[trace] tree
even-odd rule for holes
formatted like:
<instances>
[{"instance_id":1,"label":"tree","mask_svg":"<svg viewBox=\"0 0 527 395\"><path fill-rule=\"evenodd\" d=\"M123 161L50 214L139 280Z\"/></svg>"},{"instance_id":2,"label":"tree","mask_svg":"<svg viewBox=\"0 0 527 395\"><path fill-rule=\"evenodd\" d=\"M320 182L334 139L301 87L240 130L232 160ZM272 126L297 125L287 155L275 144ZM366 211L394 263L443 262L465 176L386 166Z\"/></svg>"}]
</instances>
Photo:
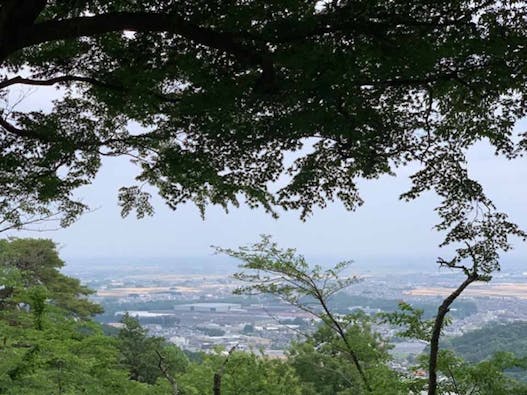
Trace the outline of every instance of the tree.
<instances>
[{"instance_id":1,"label":"tree","mask_svg":"<svg viewBox=\"0 0 527 395\"><path fill-rule=\"evenodd\" d=\"M525 358L521 359L516 357L511 353L503 352L499 352L495 354L487 360L472 364L467 362L449 350L443 350L439 353L438 364L438 370L444 379L438 386L441 390L441 393L458 394L499 395L516 394L520 395L527 394L527 386L524 382L518 381L510 377L504 370L514 368L520 368L525 371L526 365ZM429 362L425 360L423 366Z\"/></svg>"},{"instance_id":2,"label":"tree","mask_svg":"<svg viewBox=\"0 0 527 395\"><path fill-rule=\"evenodd\" d=\"M103 334L97 324L77 323L55 311L49 311L40 328L27 327L22 323L15 327L2 319L0 324L3 340L1 351L2 357L0 364L0 392L7 394L35 394L50 393L59 394L80 393L101 394L110 393L149 394L149 387L128 380L125 370L120 368L118 361L118 351L115 340ZM23 319L24 312L20 312L19 320Z\"/></svg>"},{"instance_id":3,"label":"tree","mask_svg":"<svg viewBox=\"0 0 527 395\"><path fill-rule=\"evenodd\" d=\"M237 250L217 248L217 251L241 260L241 271L233 277L245 283L234 292L240 294L271 294L292 305L311 314L320 320L322 327L313 335L307 336L308 340L300 349L300 351L315 347L318 359L311 363L319 366L323 370L330 370L332 375L340 375L340 381L332 381L328 386L321 380L315 387L317 393L335 393L338 389L347 388L351 393L376 392L381 393L388 383L378 379L381 375L386 380L390 374L380 375L381 367L388 358L382 339L372 331L367 317L363 314L338 315L330 307L330 301L333 296L357 281L356 277L343 276L344 271L350 265L349 261L341 262L331 269L323 270L321 266L315 266L311 268L303 256L297 254L294 249L281 249L267 236L263 236L261 242ZM302 354L293 348L292 355ZM337 367L345 360L342 369ZM392 384L396 382L392 374Z\"/></svg>"},{"instance_id":4,"label":"tree","mask_svg":"<svg viewBox=\"0 0 527 395\"><path fill-rule=\"evenodd\" d=\"M461 336L451 337L444 339L444 348L450 349L460 356L470 362L480 362L488 359L498 352L509 352L520 358L527 356L527 343L525 334L527 333L527 322L523 321L506 322L497 321L489 323L482 328L465 333ZM526 382L527 375L520 377Z\"/></svg>"},{"instance_id":5,"label":"tree","mask_svg":"<svg viewBox=\"0 0 527 395\"><path fill-rule=\"evenodd\" d=\"M11 277L16 274L21 284L21 288L7 286L2 291L1 299L9 298L15 296L12 300L16 303L16 292L24 288L40 286L44 287L47 294L46 298L53 304L80 318L87 318L103 311L101 306L86 299L94 292L85 286L81 285L79 280L65 275L58 271L65 265L58 255L56 247L53 241L45 239L12 239L10 240L0 240L0 269L5 273L12 273Z\"/></svg>"},{"instance_id":6,"label":"tree","mask_svg":"<svg viewBox=\"0 0 527 395\"><path fill-rule=\"evenodd\" d=\"M420 166L404 199L414 199L430 189L440 195L438 230L446 234L444 245L458 245L456 257L439 260L443 266L466 271L467 279L439 309L432 344L438 344L440 329L452 301L473 281L487 279L499 266L499 252L510 247L509 236L525 236L487 197L479 183L469 177L465 152L478 141L488 141L499 155L513 159L527 149L527 135L514 135L514 124L526 114L525 98L527 61L524 55L527 5L519 0L495 1L374 1L282 2L164 1L152 0L136 2L85 0L67 1L5 0L0 7L0 56L6 77L0 84L4 100L15 86L58 86L65 92L50 111L12 112L6 104L0 117L0 142L1 216L24 217L28 209L61 211L65 226L87 208L70 194L76 188L92 181L104 156L129 156L139 165L138 184L121 188L120 201L124 215L136 209L139 217L153 212L145 184L153 185L171 208L192 200L203 212L208 204L237 205L240 199L276 214L276 207L301 210L302 216L336 198L351 210L363 203L356 185L358 178L377 178L413 161ZM435 394L435 361L437 352L431 353L429 394ZM286 185L276 192L269 184L285 173L290 176ZM300 157L288 168L283 159L286 151L296 151ZM131 120L143 126L139 132L129 130Z\"/></svg>"},{"instance_id":7,"label":"tree","mask_svg":"<svg viewBox=\"0 0 527 395\"><path fill-rule=\"evenodd\" d=\"M88 393L93 394L124 393L133 395L158 393L156 388L130 381L125 370L120 367L118 359L119 354L116 339L104 335L101 326L90 320L87 311L93 312L100 307L84 302L75 291L68 296L69 287L57 296L54 283L59 279L67 284L79 286L78 280L67 277L59 273L56 267L57 260L50 259L56 255L53 244L45 240L17 240L9 242L3 240L0 247L2 258L0 269L1 308L0 313L0 394L37 394L52 393L57 394ZM21 258L29 256L40 259L23 259L12 261L14 257ZM28 263L23 267L12 263ZM36 265L32 268L29 263Z\"/></svg>"},{"instance_id":8,"label":"tree","mask_svg":"<svg viewBox=\"0 0 527 395\"><path fill-rule=\"evenodd\" d=\"M129 379L150 384L155 384L160 377L169 380L173 386L174 395L178 395L177 382L174 375L184 372L188 364L188 361L183 352L173 345L167 345L165 338L148 336L148 331L142 327L137 319L126 313L121 320L123 326L118 335L121 360L122 364L126 367L129 372Z\"/></svg>"},{"instance_id":9,"label":"tree","mask_svg":"<svg viewBox=\"0 0 527 395\"><path fill-rule=\"evenodd\" d=\"M0 54L6 77L0 84L5 99L8 90L18 86L59 86L65 94L50 111L10 112L5 109L1 121L3 202L31 202L23 207L0 208L22 213L27 208L55 206L65 214L65 225L86 207L71 199L70 191L93 180L103 156L128 155L140 165L139 184L121 189L120 200L125 214L137 207L139 216L150 213L149 192L141 187L145 182L154 185L172 208L185 201L194 201L203 211L208 203L226 206L244 196L250 205L261 205L272 212L274 206L301 210L306 216L313 207L338 197L351 210L362 203L355 182L358 177L375 178L413 160L424 166L415 176L411 199L426 189L435 189L446 200L445 185L467 197L475 187L465 172L465 150L479 140L489 140L500 154L514 158L524 150L527 140L511 136L515 120L524 115L525 59L522 54L526 23L523 17L527 6L518 1L456 1L430 2L401 1L395 5L381 1L281 2L250 1L239 4L201 0L132 2L5 0L0 10ZM291 174L290 182L275 194L267 185L285 171ZM284 168L283 152L300 150L300 158L288 169ZM142 133L131 132L128 127L130 120L143 125Z\"/></svg>"},{"instance_id":10,"label":"tree","mask_svg":"<svg viewBox=\"0 0 527 395\"><path fill-rule=\"evenodd\" d=\"M242 331L242 333L246 334L250 334L254 332L254 325L250 324L245 324L244 327Z\"/></svg>"},{"instance_id":11,"label":"tree","mask_svg":"<svg viewBox=\"0 0 527 395\"><path fill-rule=\"evenodd\" d=\"M51 207L43 206L34 206L34 202L30 200L26 202L20 200L14 202L2 201L2 206L1 211L3 216L0 219L0 233L7 232L13 230L38 231L51 231L66 223L61 216L61 212L54 212ZM50 223L56 226L49 228Z\"/></svg>"},{"instance_id":12,"label":"tree","mask_svg":"<svg viewBox=\"0 0 527 395\"><path fill-rule=\"evenodd\" d=\"M359 394L365 392L355 369L346 353L338 334L325 325L321 325L313 334L305 334L305 338L294 342L288 351L288 359L302 382L306 394L330 395L335 394ZM384 393L397 394L407 394L411 393L407 384L402 376L388 367L387 362L391 359L387 351L391 347L386 340L372 330L371 321L365 314L355 314L348 318L348 324L346 328L346 337L357 352L359 358L365 365L371 389L368 393L380 394Z\"/></svg>"}]
</instances>

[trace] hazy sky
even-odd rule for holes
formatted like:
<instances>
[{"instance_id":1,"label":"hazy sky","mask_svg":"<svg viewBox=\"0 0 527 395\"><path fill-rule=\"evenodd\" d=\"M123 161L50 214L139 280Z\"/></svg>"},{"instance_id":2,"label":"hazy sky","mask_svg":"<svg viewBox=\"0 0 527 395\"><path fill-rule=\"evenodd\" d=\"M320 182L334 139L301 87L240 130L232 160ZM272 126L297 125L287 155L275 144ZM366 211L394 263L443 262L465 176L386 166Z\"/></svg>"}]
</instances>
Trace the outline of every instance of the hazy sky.
<instances>
[{"instance_id":1,"label":"hazy sky","mask_svg":"<svg viewBox=\"0 0 527 395\"><path fill-rule=\"evenodd\" d=\"M78 191L78 196L96 210L84 216L68 229L29 235L52 238L60 244L63 257L72 260L91 257L166 257L207 255L212 253L211 245L232 247L257 241L260 234L271 234L282 246L293 247L308 255L327 255L353 258L372 257L389 259L393 257L425 257L433 260L438 254L437 245L441 238L432 228L437 221L433 209L437 199L431 194L409 203L399 201L397 196L409 186L410 168L400 171L398 177L384 177L379 180L358 183L366 203L355 212L347 212L338 202L323 210L318 210L304 222L300 221L298 213L287 212L276 221L261 210L251 210L246 207L234 208L227 214L220 208L209 207L205 220L201 219L198 210L191 204L184 205L175 211L169 210L157 196L154 201L156 212L152 218L137 220L133 216L122 220L117 203L117 191L120 186L132 184L136 169L125 159L111 159L105 161L99 175L93 184ZM481 181L500 209L508 212L517 223L527 229L527 159L511 161L496 158L487 146L481 145L470 151L470 174ZM33 95L24 102L24 107L37 107L44 102L41 96ZM514 257L527 257L527 246L518 242ZM526 128L527 122L521 122L517 127ZM9 235L28 235L13 232Z\"/></svg>"}]
</instances>

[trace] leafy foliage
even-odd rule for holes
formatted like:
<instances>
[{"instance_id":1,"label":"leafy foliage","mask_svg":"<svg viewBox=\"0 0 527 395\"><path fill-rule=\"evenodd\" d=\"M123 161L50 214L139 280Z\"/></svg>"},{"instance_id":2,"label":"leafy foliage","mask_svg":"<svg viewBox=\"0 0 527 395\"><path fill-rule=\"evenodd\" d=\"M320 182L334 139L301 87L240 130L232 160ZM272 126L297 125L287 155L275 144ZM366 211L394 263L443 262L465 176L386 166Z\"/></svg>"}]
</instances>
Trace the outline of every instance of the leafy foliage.
<instances>
[{"instance_id":1,"label":"leafy foliage","mask_svg":"<svg viewBox=\"0 0 527 395\"><path fill-rule=\"evenodd\" d=\"M129 156L138 167L137 184L121 187L119 199L124 216L136 210L138 218L152 213L149 185L155 187L171 209L191 200L203 214L207 205L237 206L243 198L250 207L260 206L275 216L278 208L300 210L302 218L337 198L351 211L363 203L356 184L359 178L375 179L413 162L420 167L411 177L412 186L400 198L410 200L432 190L442 199L436 210L441 220L435 228L446 236L440 246L453 246L454 256L437 258L441 266L464 272L467 279L441 304L431 334L430 375L434 376L440 333L451 304L473 281L488 281L500 267L500 253L510 250L512 237L527 238L527 234L493 205L480 184L469 176L466 151L476 143L487 140L498 154L511 160L525 153L527 135L514 133L515 122L526 115L527 62L524 53L527 5L517 0L500 1L384 2L380 1L282 2L155 1L131 2L6 0L0 9L0 57L6 78L0 82L0 98L5 102L0 115L0 177L3 187L0 196L0 222L19 229L31 216L45 217L61 212L62 225L68 225L87 208L71 197L73 190L94 180L103 156ZM9 105L9 93L17 86L58 86L63 93L49 111L17 111ZM300 306L304 279L294 276L303 263L299 260L285 269L295 284L276 283L265 288ZM304 295L322 300L343 285L333 273L314 270L315 286ZM326 278L336 287L325 295L312 295L325 288L315 283ZM289 166L284 159L285 152L295 152L297 159ZM277 190L271 185L285 174L287 183Z\"/></svg>"},{"instance_id":2,"label":"leafy foliage","mask_svg":"<svg viewBox=\"0 0 527 395\"><path fill-rule=\"evenodd\" d=\"M235 290L236 294L266 293L276 295L291 304L308 311L316 315L320 315L315 308L321 308L319 304L313 309L310 302L321 299L328 300L338 292L359 280L355 277L345 277L340 275L352 262L341 262L331 269L323 270L321 266L310 268L304 257L297 254L294 249L280 249L278 245L271 240L270 236L262 235L261 241L251 246L241 247L237 250L216 248L217 252L226 254L242 261L240 268L245 270L234 274L234 278L248 284Z\"/></svg>"},{"instance_id":3,"label":"leafy foliage","mask_svg":"<svg viewBox=\"0 0 527 395\"><path fill-rule=\"evenodd\" d=\"M262 236L262 240L254 245L246 247L241 247L237 250L217 248L218 251L243 261L240 267L245 270L235 274L233 277L248 284L236 289L235 293L248 293L257 292L274 295L294 306L310 313L321 321L323 325L321 338L318 342L328 341L336 347L355 369L354 374L360 379L360 384L353 384L355 392L364 390L368 392L375 390L371 385L366 367L370 361L363 349L359 350L357 344L364 346L363 342L356 343L356 332L369 334L370 330L367 325L363 325L367 318L363 315L338 315L329 308L329 300L336 294L357 281L357 277L347 277L340 275L352 262L341 262L331 269L323 270L321 266L310 268L304 257L296 254L294 249L281 249L267 236ZM372 348L368 351L375 353L375 345L378 341L373 334L370 338L365 349ZM333 337L337 338L340 344L329 341ZM363 340L369 336L359 336ZM379 355L375 360L380 360Z\"/></svg>"},{"instance_id":4,"label":"leafy foliage","mask_svg":"<svg viewBox=\"0 0 527 395\"><path fill-rule=\"evenodd\" d=\"M0 11L0 59L9 72L0 84L5 101L16 86L58 86L64 94L49 111L16 112L6 102L1 118L0 173L3 185L0 212L18 227L24 214L54 209L63 212L65 225L87 208L71 198L71 191L93 180L104 156L130 156L139 168L136 185L122 187L120 201L125 215L136 209L139 216L152 213L147 184L153 185L171 208L192 200L203 212L208 204L237 205L244 198L250 206L261 206L274 214L276 207L301 210L303 216L337 198L352 210L362 203L356 181L360 178L376 178L414 161L422 168L412 176L412 188L401 197L412 200L427 190L435 190L443 200L437 211L442 219L438 227L449 232L448 241L457 241L470 232L483 232L484 223L498 225L502 231L515 233L504 217L494 215L492 204L477 181L468 176L465 151L480 140L489 141L498 153L510 159L522 154L527 146L525 136L513 136L514 123L525 114L526 61L522 54L525 37L525 4L515 0L498 2L466 1L418 2L407 0L393 4L380 1L303 2L299 1L275 2L159 1L128 2L8 0ZM469 230L464 224L480 209L483 223ZM277 191L269 186L282 175L289 174L287 184ZM299 158L289 167L284 160L284 152L295 151ZM140 131L130 129L131 123L142 126Z\"/></svg>"},{"instance_id":5,"label":"leafy foliage","mask_svg":"<svg viewBox=\"0 0 527 395\"><path fill-rule=\"evenodd\" d=\"M446 338L444 342L444 347L452 350L468 361L473 362L478 362L488 359L494 354L498 352L508 352L513 353L516 357L521 358L527 357L527 344L525 341L527 329L527 323L521 321L506 323L494 322L480 329L474 330L457 337Z\"/></svg>"},{"instance_id":6,"label":"leafy foliage","mask_svg":"<svg viewBox=\"0 0 527 395\"><path fill-rule=\"evenodd\" d=\"M303 394L301 383L294 370L287 362L276 359L272 359L252 353L235 351L228 358L222 377L222 393L246 395L255 394L266 394L277 395L286 394L298 395ZM205 355L202 364L192 364L184 375L180 379L184 393L190 395L198 395L210 393L213 387L213 378L216 371L220 370L226 359L226 353L219 350L214 354Z\"/></svg>"},{"instance_id":7,"label":"leafy foliage","mask_svg":"<svg viewBox=\"0 0 527 395\"><path fill-rule=\"evenodd\" d=\"M502 352L497 353L487 360L472 365L448 350L441 350L438 361L438 369L445 379L439 383L439 393L469 394L488 395L527 394L527 385L512 378L504 372L511 368L521 368L523 371L527 366L525 360L515 357L512 353Z\"/></svg>"},{"instance_id":8,"label":"leafy foliage","mask_svg":"<svg viewBox=\"0 0 527 395\"><path fill-rule=\"evenodd\" d=\"M146 330L142 328L137 319L127 314L120 320L124 326L119 332L118 337L121 362L128 371L132 380L138 381L150 384L155 384L158 379L165 374L159 367L160 362L171 375L175 375L186 370L188 362L183 352L174 346L168 345L164 338L148 336Z\"/></svg>"},{"instance_id":9,"label":"leafy foliage","mask_svg":"<svg viewBox=\"0 0 527 395\"><path fill-rule=\"evenodd\" d=\"M102 312L101 306L91 302L86 298L94 292L81 284L79 280L66 276L59 271L65 264L59 257L56 246L51 240L41 239L12 239L10 240L0 240L0 271L11 277L16 274L19 288L6 286L3 291L3 298L12 298L12 303L18 303L17 295L26 294L21 289L28 289L30 300L42 304L44 299L56 306L63 308L72 314L81 318L86 318L95 314Z\"/></svg>"},{"instance_id":10,"label":"leafy foliage","mask_svg":"<svg viewBox=\"0 0 527 395\"><path fill-rule=\"evenodd\" d=\"M93 313L101 308L93 303L73 303L78 297L78 293L68 294L67 289L55 299L54 284L57 278L65 280L65 284L75 284L79 286L78 280L71 279L59 273L56 268L55 254L43 254L47 252L55 252L54 247L48 240L19 240L10 242L3 241L2 252L15 251L19 260L6 259L2 261L2 300L3 308L0 314L0 331L2 342L0 349L0 392L5 394L80 393L104 394L115 393L146 394L144 389L129 382L125 372L118 366L118 352L115 339L105 336L99 326L91 321L81 320L71 315L77 311L73 307L81 307ZM42 255L38 261L23 260L18 247L34 256ZM39 262L41 272L28 265L23 272L20 266L21 262ZM72 303L59 303L65 299Z\"/></svg>"},{"instance_id":11,"label":"leafy foliage","mask_svg":"<svg viewBox=\"0 0 527 395\"><path fill-rule=\"evenodd\" d=\"M399 305L400 311L396 311L391 313L380 313L379 316L382 322L392 324L390 325L403 327L402 331L398 333L399 336L407 338L411 338L429 342L431 339L434 320L423 320L423 310L414 308L407 303L401 302Z\"/></svg>"},{"instance_id":12,"label":"leafy foliage","mask_svg":"<svg viewBox=\"0 0 527 395\"><path fill-rule=\"evenodd\" d=\"M371 390L365 391L356 368L350 360L346 350L346 346L336 332L323 324L314 334L306 335L306 338L293 343L288 353L288 359L301 379L306 394L348 394L371 393L380 394L384 393L405 394L409 393L409 388L399 374L389 369L386 363L390 358L387 352L390 346L385 340L372 330L370 319L362 314L347 317L348 323L346 327L346 339L353 347L360 361L364 362L365 370L371 384Z\"/></svg>"}]
</instances>

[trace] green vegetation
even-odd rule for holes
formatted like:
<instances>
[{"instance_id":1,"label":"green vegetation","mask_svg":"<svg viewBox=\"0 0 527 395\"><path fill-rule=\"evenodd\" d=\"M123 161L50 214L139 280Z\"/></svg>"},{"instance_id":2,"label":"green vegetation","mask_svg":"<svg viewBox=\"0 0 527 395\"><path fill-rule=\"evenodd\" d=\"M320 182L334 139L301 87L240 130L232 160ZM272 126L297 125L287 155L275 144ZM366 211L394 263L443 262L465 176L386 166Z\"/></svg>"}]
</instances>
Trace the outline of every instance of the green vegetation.
<instances>
[{"instance_id":1,"label":"green vegetation","mask_svg":"<svg viewBox=\"0 0 527 395\"><path fill-rule=\"evenodd\" d=\"M68 394L192 394L203 394L212 392L214 377L221 377L221 386L225 393L256 394L301 394L301 388L294 369L285 362L269 359L249 353L234 351L227 357L220 351L210 355L198 354L189 359L185 353L161 338L149 336L136 319L126 314L122 319L123 327L111 336L104 334L101 326L93 321L89 316L101 311L101 307L88 301L85 297L92 292L81 286L77 280L65 276L57 270L63 265L57 255L55 245L49 240L16 239L1 241L0 298L2 309L0 313L0 393L17 395ZM56 294L55 289L58 279L69 286Z\"/></svg>"},{"instance_id":2,"label":"green vegetation","mask_svg":"<svg viewBox=\"0 0 527 395\"><path fill-rule=\"evenodd\" d=\"M465 361L448 350L443 350L439 352L438 365L438 371L445 379L439 386L441 393L491 395L523 395L527 394L527 385L517 380L505 373L511 369L515 369L525 371L527 367L526 361L521 359L516 358L513 354L504 352L499 352L495 354L487 360L477 363L472 364ZM426 366L428 361L423 358L423 366Z\"/></svg>"},{"instance_id":3,"label":"green vegetation","mask_svg":"<svg viewBox=\"0 0 527 395\"><path fill-rule=\"evenodd\" d=\"M423 380L390 368L390 344L373 330L378 319L359 312L343 315L333 312L327 302L343 288L354 283L355 279L343 277L340 273L345 264L324 272L320 267L310 269L304 259L294 254L294 250L279 250L266 239L253 250L225 251L245 261L243 268L249 271L237 275L248 283L239 292L259 291L277 296L322 319L318 329L293 343L287 352L287 359L272 359L253 352L218 349L209 354L184 352L162 338L150 336L137 319L126 314L121 318L122 327L108 336L92 318L101 308L85 299L91 293L76 280L65 276L58 271L62 265L53 243L48 240L15 239L1 241L0 292L0 337L0 394L143 394L147 395L256 394L338 395L365 394L419 394L425 387ZM475 364L448 351L439 352L438 372L444 379L439 382L439 390L457 394L471 393L480 395L527 394L527 387L506 373L512 370L521 371L527 368L525 360L503 351L506 347L496 341L496 353ZM403 304L401 312L385 313L383 319L407 327L404 336L424 339L430 337L433 321L424 320L422 311ZM517 339L512 346L518 349L527 326L517 323L509 334L504 326L497 326L474 333L474 338L480 339L492 332L499 338ZM221 335L223 331L212 328L200 328L210 336ZM66 289L56 292L57 279L70 285ZM286 321L302 327L303 319ZM470 337L465 347L478 347L477 341L470 342ZM248 324L243 330L250 334L254 329ZM459 339L452 339L450 344L459 345ZM419 362L426 365L427 359L424 355ZM283 277L266 277L280 272ZM318 308L312 304L313 299L319 303ZM258 275L251 274L250 270L258 270ZM495 350L488 346L489 353Z\"/></svg>"},{"instance_id":4,"label":"green vegetation","mask_svg":"<svg viewBox=\"0 0 527 395\"><path fill-rule=\"evenodd\" d=\"M282 249L267 236L263 236L259 243L234 249L216 249L241 261L241 272L235 274L235 278L246 283L234 292L241 294L271 294L300 309L310 313L321 321L321 327L305 341L293 345L290 351L290 359L305 384L307 393L338 394L358 394L362 393L397 394L419 393L426 388L431 393L479 394L483 395L517 393L525 393L527 387L506 375L504 370L512 368L526 369L527 364L513 355L501 352L492 356L489 360L473 365L447 351L439 350L439 337L444 325L448 325L451 320L446 314L460 292L459 288L443 300L436 317L426 318L423 310L401 302L397 311L380 313L377 317L378 321L403 328L398 336L430 342L430 347L416 368L434 368L429 373L427 385L422 380L389 368L387 351L389 344L371 329L372 319L363 313L339 314L331 309L331 302L341 291L357 282L356 278L343 275L350 262L344 261L325 271L319 266L310 267L306 260L293 249ZM476 266L472 272L467 268L467 278L461 287L467 286L478 275Z\"/></svg>"},{"instance_id":5,"label":"green vegetation","mask_svg":"<svg viewBox=\"0 0 527 395\"><path fill-rule=\"evenodd\" d=\"M460 1L420 2L411 1L307 2L302 1L272 2L253 0L240 3L192 0L178 1L58 1L6 0L0 10L0 63L10 73L0 84L1 98L7 98L10 89L22 86L54 86L63 88L64 96L56 100L49 111L12 111L8 103L0 119L2 188L0 204L1 228L21 228L32 219L56 215L66 226L88 208L73 198L73 190L94 180L104 156L132 156L138 170L137 185L123 186L119 195L123 216L135 210L139 217L152 214L150 183L172 208L191 200L203 211L210 205L238 205L241 200L276 214L275 208L300 209L303 217L332 198L340 200L352 210L363 203L356 181L361 178L376 179L412 162L420 166L404 199L411 200L431 189L440 196L441 231L462 231L456 225L473 219L473 207L479 204L495 220L506 222L506 218L494 215L494 208L478 182L468 176L465 151L483 139L493 145L497 154L514 159L526 150L527 136L514 136L514 123L525 114L525 21L521 16L527 6L519 2ZM295 150L300 157L292 165L285 162L283 153ZM283 174L291 175L279 190L270 185ZM138 134L128 129L133 122L144 127Z\"/></svg>"},{"instance_id":6,"label":"green vegetation","mask_svg":"<svg viewBox=\"0 0 527 395\"><path fill-rule=\"evenodd\" d=\"M59 270L64 266L64 262L59 258L56 247L51 240L35 239L15 239L11 240L0 240L0 269L5 276L19 286L36 291L39 285L45 284L45 294L40 297L48 299L54 306L64 309L67 313L80 318L86 318L102 312L102 307L89 301L86 297L91 295L93 291L81 285L79 280L61 274ZM16 303L18 299L16 286L7 286L2 290L1 301L2 305L7 307L11 303Z\"/></svg>"},{"instance_id":7,"label":"green vegetation","mask_svg":"<svg viewBox=\"0 0 527 395\"><path fill-rule=\"evenodd\" d=\"M2 340L0 364L0 392L8 394L63 394L86 393L96 394L115 393L144 394L143 387L129 380L126 370L122 369L119 362L119 351L116 339L104 335L99 325L89 319L89 315L101 311L100 307L86 300L90 291L79 285L77 280L62 275L58 270L62 266L53 243L47 240L20 239L9 241L3 240L0 245L1 258L0 277L2 285L0 320L0 332ZM58 286L57 281L64 282L65 288Z\"/></svg>"},{"instance_id":8,"label":"green vegetation","mask_svg":"<svg viewBox=\"0 0 527 395\"><path fill-rule=\"evenodd\" d=\"M494 354L501 351L513 353L518 357L527 357L527 322L510 322L504 323L494 322L482 328L466 333L461 336L452 338L445 339L444 346L454 351L468 361L473 362L479 362L488 359Z\"/></svg>"},{"instance_id":9,"label":"green vegetation","mask_svg":"<svg viewBox=\"0 0 527 395\"><path fill-rule=\"evenodd\" d=\"M250 334L254 332L254 326L251 324L245 324L243 330L241 331L245 334Z\"/></svg>"},{"instance_id":10,"label":"green vegetation","mask_svg":"<svg viewBox=\"0 0 527 395\"><path fill-rule=\"evenodd\" d=\"M527 322L510 322L504 323L494 322L480 329L469 332L458 337L446 338L443 343L443 348L451 350L467 361L473 363L479 363L491 360L495 354L504 353L508 353L521 362L520 366L511 366L506 371L508 375L517 379L527 382L527 373L522 369L523 364L527 363Z\"/></svg>"}]
</instances>

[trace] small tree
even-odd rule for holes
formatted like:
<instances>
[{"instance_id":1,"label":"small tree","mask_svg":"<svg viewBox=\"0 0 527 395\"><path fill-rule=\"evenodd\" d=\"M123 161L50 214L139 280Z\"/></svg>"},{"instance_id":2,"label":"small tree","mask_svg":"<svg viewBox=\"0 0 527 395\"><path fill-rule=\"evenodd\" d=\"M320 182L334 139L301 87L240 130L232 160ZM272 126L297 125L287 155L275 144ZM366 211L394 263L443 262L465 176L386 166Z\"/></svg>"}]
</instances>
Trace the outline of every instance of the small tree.
<instances>
[{"instance_id":1,"label":"small tree","mask_svg":"<svg viewBox=\"0 0 527 395\"><path fill-rule=\"evenodd\" d=\"M507 251L511 249L510 236L517 236L525 240L527 235L514 224L508 221L505 214L488 211L480 215L472 221L460 221L451 231L443 244L460 243L462 247L456 248L456 254L451 260L438 259L439 266L461 271L465 276L465 280L443 300L436 315L430 338L430 347L428 391L429 395L435 395L437 391L437 364L439 352L439 341L446 316L452 304L471 283L478 281L489 282L492 278L492 273L500 270L500 251Z\"/></svg>"},{"instance_id":2,"label":"small tree","mask_svg":"<svg viewBox=\"0 0 527 395\"><path fill-rule=\"evenodd\" d=\"M459 271L465 275L465 279L444 299L438 308L437 314L433 320L425 321L421 319L422 313L406 304L401 304L402 312L383 316L392 323L405 326L406 330L402 334L408 337L413 337L430 342L428 369L428 395L436 395L438 386L437 377L440 349L440 339L450 308L454 302L468 286L477 281L487 282L491 280L493 273L500 270L500 253L511 249L510 237L515 236L525 239L526 233L508 220L505 214L492 211L493 206L491 202L481 199L487 203L484 211L480 211L476 200L475 218L467 220L466 216L472 206L465 201L464 210L448 211L442 226L447 222L450 226L455 222L442 245L456 244L461 245L455 251L455 256L451 259L438 258L438 262L441 267Z\"/></svg>"},{"instance_id":3,"label":"small tree","mask_svg":"<svg viewBox=\"0 0 527 395\"><path fill-rule=\"evenodd\" d=\"M11 239L7 240L0 240L0 269L7 271L16 271L23 287L28 288L45 284L48 295L49 303L65 310L79 318L85 319L103 311L101 306L87 299L94 291L82 285L78 279L64 275L60 270L64 265L64 261L59 257L56 244L52 240L44 239ZM10 292L18 291L13 287L8 287L2 291L6 298Z\"/></svg>"},{"instance_id":4,"label":"small tree","mask_svg":"<svg viewBox=\"0 0 527 395\"><path fill-rule=\"evenodd\" d=\"M351 265L350 261L341 262L331 269L324 270L318 265L310 268L304 257L297 254L294 249L281 249L267 236L262 236L262 240L252 246L239 248L238 250L217 248L217 251L238 259L244 262L239 266L244 270L233 277L248 284L238 288L234 293L243 294L263 293L275 295L285 302L309 313L321 320L324 326L328 328L333 335L339 337L341 350L354 366L366 391L372 391L369 379L365 371L361 357L351 340L349 329L355 322L353 316L341 316L331 311L328 303L333 295L358 281L358 277L341 275Z\"/></svg>"},{"instance_id":5,"label":"small tree","mask_svg":"<svg viewBox=\"0 0 527 395\"><path fill-rule=\"evenodd\" d=\"M164 378L169 382L172 387L173 394L178 394L178 386L175 378L176 374L183 372L186 368L188 364L188 360L181 350L174 346L166 343L165 339L158 337L148 336L148 331L141 326L137 318L133 317L126 313L121 320L123 327L118 334L121 362L129 371L130 379L141 382L151 384L155 384L159 378Z\"/></svg>"}]
</instances>

